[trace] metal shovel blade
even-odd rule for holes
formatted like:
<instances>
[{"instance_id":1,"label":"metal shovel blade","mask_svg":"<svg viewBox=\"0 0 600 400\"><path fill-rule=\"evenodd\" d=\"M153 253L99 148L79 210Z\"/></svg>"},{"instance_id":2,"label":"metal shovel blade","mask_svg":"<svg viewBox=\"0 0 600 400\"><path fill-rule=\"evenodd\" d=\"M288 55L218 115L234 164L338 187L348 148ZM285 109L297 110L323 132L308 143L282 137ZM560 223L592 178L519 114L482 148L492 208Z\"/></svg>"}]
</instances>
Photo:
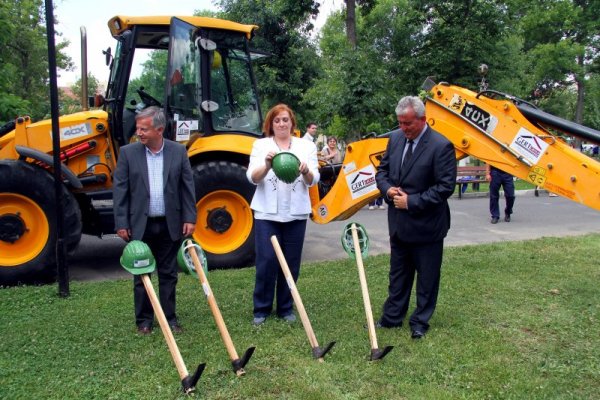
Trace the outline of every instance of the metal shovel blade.
<instances>
[{"instance_id":1,"label":"metal shovel blade","mask_svg":"<svg viewBox=\"0 0 600 400\"><path fill-rule=\"evenodd\" d=\"M251 347L246 350L246 351L242 357L232 361L233 370L237 373L239 371L243 370L243 369L249 360L252 356L255 350L255 347Z\"/></svg>"},{"instance_id":2,"label":"metal shovel blade","mask_svg":"<svg viewBox=\"0 0 600 400\"><path fill-rule=\"evenodd\" d=\"M371 353L370 358L371 361L375 361L383 359L393 348L395 346L386 346L383 350L379 349L371 349Z\"/></svg>"},{"instance_id":3,"label":"metal shovel blade","mask_svg":"<svg viewBox=\"0 0 600 400\"><path fill-rule=\"evenodd\" d=\"M205 368L206 364L202 362L198 367L196 371L193 375L189 375L185 377L182 381L182 387L184 393L188 394L194 391L195 387L201 376Z\"/></svg>"},{"instance_id":4,"label":"metal shovel blade","mask_svg":"<svg viewBox=\"0 0 600 400\"><path fill-rule=\"evenodd\" d=\"M337 342L333 341L323 348L322 348L318 346L313 348L313 356L315 359L319 359L324 357L331 349L336 343Z\"/></svg>"}]
</instances>

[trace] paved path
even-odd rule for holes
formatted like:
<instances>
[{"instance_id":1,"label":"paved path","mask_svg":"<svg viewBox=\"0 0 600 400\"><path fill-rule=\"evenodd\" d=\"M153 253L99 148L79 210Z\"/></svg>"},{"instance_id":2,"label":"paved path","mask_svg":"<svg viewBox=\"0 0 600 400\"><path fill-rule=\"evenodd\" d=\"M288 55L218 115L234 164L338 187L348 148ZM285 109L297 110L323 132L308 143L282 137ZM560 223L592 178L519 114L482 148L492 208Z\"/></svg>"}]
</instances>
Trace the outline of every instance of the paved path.
<instances>
[{"instance_id":1,"label":"paved path","mask_svg":"<svg viewBox=\"0 0 600 400\"><path fill-rule=\"evenodd\" d=\"M445 242L446 246L454 246L504 241L527 240L546 236L557 237L580 235L588 233L600 233L600 212L559 197L549 197L545 192L541 192L539 197L535 197L532 191L520 191L517 197L511 223L506 223L502 220L496 225L489 224L488 197L451 198L450 202L452 227ZM365 208L346 221L334 222L324 225L318 225L309 221L303 254L303 262L339 259L348 257L341 247L341 233L344 226L350 221L355 221L366 227L370 240L370 254L375 255L389 252L387 228L387 210L369 210ZM69 261L71 280L96 280L125 278L130 275L120 267L118 260L125 243L117 237L106 237L102 239L84 235L80 245L74 256ZM501 198L501 210L504 203Z\"/></svg>"}]
</instances>

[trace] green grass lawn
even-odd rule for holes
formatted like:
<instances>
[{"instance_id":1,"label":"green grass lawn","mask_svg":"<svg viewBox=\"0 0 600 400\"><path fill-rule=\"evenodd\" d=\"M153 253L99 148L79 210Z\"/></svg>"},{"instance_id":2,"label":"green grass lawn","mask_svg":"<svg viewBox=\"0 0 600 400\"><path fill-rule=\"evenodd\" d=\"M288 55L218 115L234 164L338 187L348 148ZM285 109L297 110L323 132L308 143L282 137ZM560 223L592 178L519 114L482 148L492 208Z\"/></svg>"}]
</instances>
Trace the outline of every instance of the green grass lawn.
<instances>
[{"instance_id":1,"label":"green grass lawn","mask_svg":"<svg viewBox=\"0 0 600 400\"><path fill-rule=\"evenodd\" d=\"M236 378L197 279L181 275L178 290L178 313L185 332L175 337L190 373L200 361L208 364L194 397L210 399L590 399L600 394L600 269L597 262L600 251L600 234L587 236L447 248L445 254L439 303L428 334L422 341L412 341L408 327L377 331L379 346L395 346L383 361L369 362L369 337L364 327L365 317L356 264L349 260L304 264L297 285L320 345L336 340L337 344L322 364L314 360L301 321L291 325L270 317L262 327L251 326L254 269L210 272L209 279L239 355L252 345L257 348L242 377ZM146 338L134 334L131 280L71 284L71 297L58 299L56 286L3 288L0 292L1 320L0 327L0 399L181 399L179 376L159 329ZM387 291L388 255L366 258L365 263L374 313L377 319Z\"/></svg>"}]
</instances>

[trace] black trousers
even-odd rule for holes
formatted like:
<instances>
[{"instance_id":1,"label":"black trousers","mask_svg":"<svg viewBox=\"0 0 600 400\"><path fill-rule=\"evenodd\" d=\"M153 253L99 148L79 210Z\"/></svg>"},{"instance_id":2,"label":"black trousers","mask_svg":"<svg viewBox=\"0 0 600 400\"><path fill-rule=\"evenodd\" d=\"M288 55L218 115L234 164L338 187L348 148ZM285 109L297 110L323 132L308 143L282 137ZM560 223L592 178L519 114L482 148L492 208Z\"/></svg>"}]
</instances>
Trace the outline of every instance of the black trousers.
<instances>
[{"instance_id":1,"label":"black trousers","mask_svg":"<svg viewBox=\"0 0 600 400\"><path fill-rule=\"evenodd\" d=\"M147 223L145 232L142 239L150 248L154 256L156 263L156 272L158 276L159 286L159 295L160 303L169 324L172 325L177 323L176 309L176 288L178 277L176 258L180 243L180 241L171 241L167 225L165 218L149 218ZM141 277L136 275L134 278L134 301L136 325L139 327L145 326L149 327L153 326L154 314L153 308L142 281Z\"/></svg>"},{"instance_id":2,"label":"black trousers","mask_svg":"<svg viewBox=\"0 0 600 400\"><path fill-rule=\"evenodd\" d=\"M443 249L443 240L429 243L411 243L405 242L396 237L390 237L391 250L389 280L388 297L384 304L382 322L391 325L401 325L408 311L413 282L416 274L416 307L409 320L409 324L413 330L427 331L429 327L429 321L435 310L439 289Z\"/></svg>"},{"instance_id":3,"label":"black trousers","mask_svg":"<svg viewBox=\"0 0 600 400\"><path fill-rule=\"evenodd\" d=\"M494 168L490 170L491 180L489 187L490 201L490 213L492 218L500 218L499 197L499 193L500 187L503 187L505 196L506 204L504 212L506 216L510 216L513 212L513 208L515 201L515 188L513 178L513 176L500 170Z\"/></svg>"}]
</instances>

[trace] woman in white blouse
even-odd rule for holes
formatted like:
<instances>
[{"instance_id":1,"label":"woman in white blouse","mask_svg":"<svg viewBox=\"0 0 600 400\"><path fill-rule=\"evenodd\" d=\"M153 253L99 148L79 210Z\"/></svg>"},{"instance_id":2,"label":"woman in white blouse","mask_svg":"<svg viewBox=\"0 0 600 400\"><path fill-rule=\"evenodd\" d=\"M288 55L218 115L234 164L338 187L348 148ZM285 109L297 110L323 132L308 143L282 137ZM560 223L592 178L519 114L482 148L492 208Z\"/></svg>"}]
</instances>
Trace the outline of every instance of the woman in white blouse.
<instances>
[{"instance_id":1,"label":"woman in white blouse","mask_svg":"<svg viewBox=\"0 0 600 400\"><path fill-rule=\"evenodd\" d=\"M298 279L307 220L311 211L311 207L308 188L318 183L319 179L317 149L313 142L293 136L296 120L293 112L286 104L277 104L267 114L263 127L265 137L254 142L247 173L248 180L257 186L251 205L254 212L255 223L256 275L253 300L254 304L254 325L261 325L271 313L276 293L276 315L289 322L294 322L296 318L293 312L293 301L291 295L270 240L271 235L276 235L294 279ZM298 179L288 184L278 179L271 167L272 158L280 151L288 151L296 155L300 161Z\"/></svg>"}]
</instances>

